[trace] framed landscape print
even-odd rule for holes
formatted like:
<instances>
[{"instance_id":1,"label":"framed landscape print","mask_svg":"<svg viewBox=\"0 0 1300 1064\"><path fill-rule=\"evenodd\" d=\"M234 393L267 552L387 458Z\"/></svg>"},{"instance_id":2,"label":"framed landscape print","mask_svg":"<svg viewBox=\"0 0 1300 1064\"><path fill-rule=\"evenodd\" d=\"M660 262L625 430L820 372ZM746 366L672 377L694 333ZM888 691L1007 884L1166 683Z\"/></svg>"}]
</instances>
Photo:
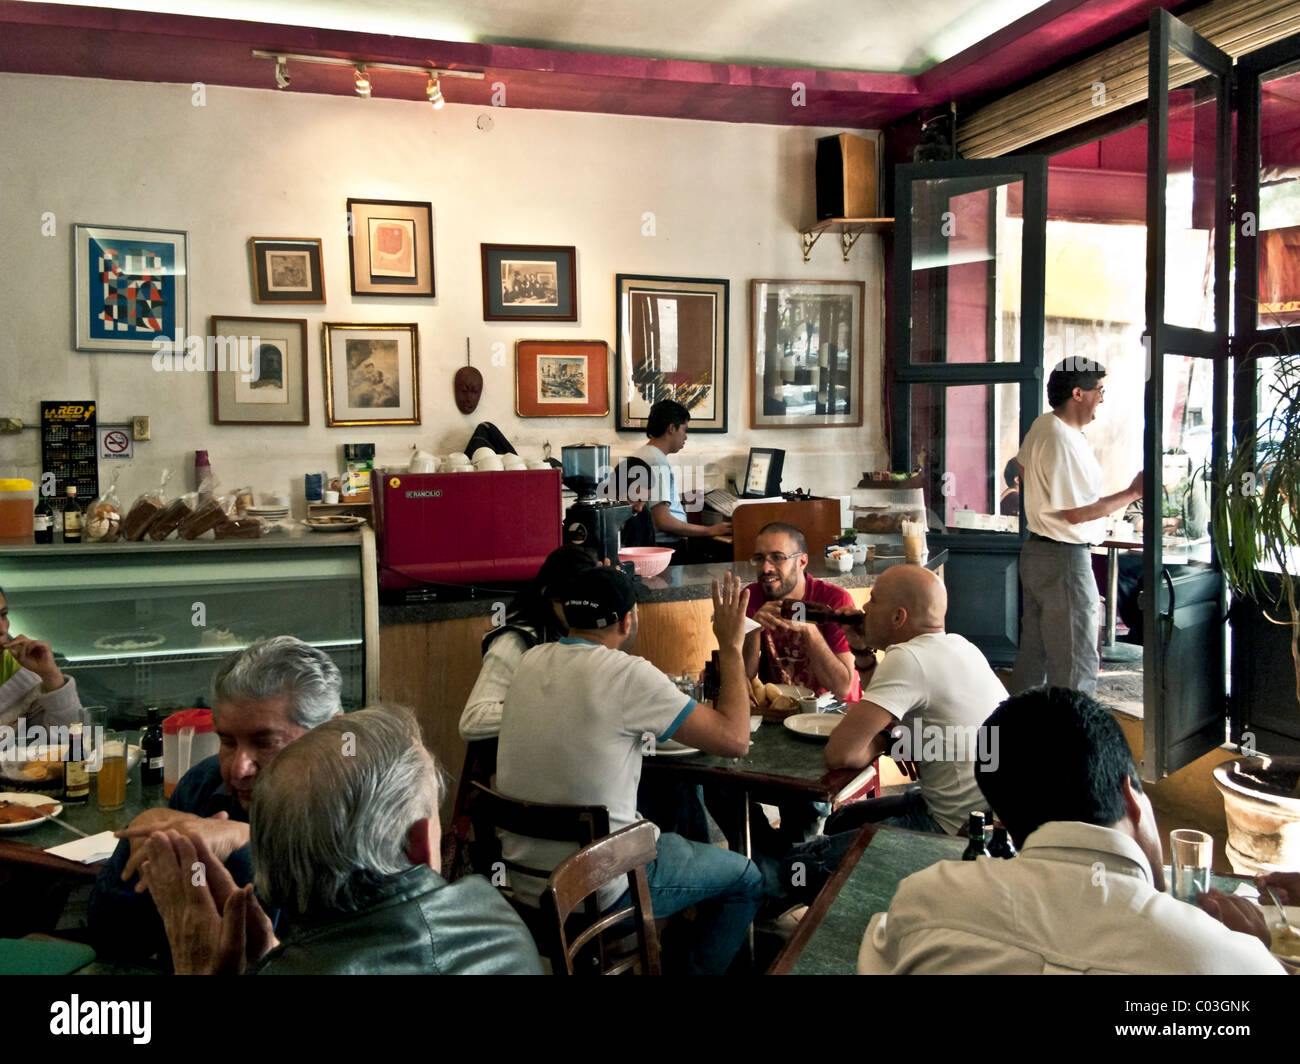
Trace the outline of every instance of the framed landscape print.
<instances>
[{"instance_id":1,"label":"framed landscape print","mask_svg":"<svg viewBox=\"0 0 1300 1064\"><path fill-rule=\"evenodd\" d=\"M273 303L323 304L325 300L321 244L320 238L287 238L253 237L249 241L252 271L254 303Z\"/></svg>"},{"instance_id":2,"label":"framed landscape print","mask_svg":"<svg viewBox=\"0 0 1300 1064\"><path fill-rule=\"evenodd\" d=\"M604 416L609 413L608 346L604 341L578 340L521 340L516 343L516 413L523 417L582 416Z\"/></svg>"},{"instance_id":3,"label":"framed landscape print","mask_svg":"<svg viewBox=\"0 0 1300 1064\"><path fill-rule=\"evenodd\" d=\"M576 286L576 248L571 246L481 244L481 259L484 321L577 321Z\"/></svg>"},{"instance_id":4,"label":"framed landscape print","mask_svg":"<svg viewBox=\"0 0 1300 1064\"><path fill-rule=\"evenodd\" d=\"M328 426L409 425L420 424L418 328L416 324L326 323L322 325L327 421Z\"/></svg>"},{"instance_id":5,"label":"framed landscape print","mask_svg":"<svg viewBox=\"0 0 1300 1064\"><path fill-rule=\"evenodd\" d=\"M157 339L171 340L188 335L188 296L187 233L180 231L82 224L76 224L73 231L74 253L74 345L76 350L153 354Z\"/></svg>"},{"instance_id":6,"label":"framed landscape print","mask_svg":"<svg viewBox=\"0 0 1300 1064\"><path fill-rule=\"evenodd\" d=\"M307 373L307 319L212 316L208 335L217 362L212 367L212 418L214 424L256 424L305 425L310 424Z\"/></svg>"},{"instance_id":7,"label":"framed landscape print","mask_svg":"<svg viewBox=\"0 0 1300 1064\"><path fill-rule=\"evenodd\" d=\"M729 287L728 280L621 275L616 276L618 339L616 360L616 429L628 431L644 429L651 405L660 400L673 399L683 404L691 414L690 429L694 432L725 432L727 428L727 362Z\"/></svg>"},{"instance_id":8,"label":"framed landscape print","mask_svg":"<svg viewBox=\"0 0 1300 1064\"><path fill-rule=\"evenodd\" d=\"M863 422L862 395L864 282L755 280L751 284L750 351L751 373L751 428L861 426Z\"/></svg>"},{"instance_id":9,"label":"framed landscape print","mask_svg":"<svg viewBox=\"0 0 1300 1064\"><path fill-rule=\"evenodd\" d=\"M349 252L351 271L351 290L353 295L373 295L431 297L435 295L432 216L432 205L426 202L349 199L347 205L350 229Z\"/></svg>"}]
</instances>

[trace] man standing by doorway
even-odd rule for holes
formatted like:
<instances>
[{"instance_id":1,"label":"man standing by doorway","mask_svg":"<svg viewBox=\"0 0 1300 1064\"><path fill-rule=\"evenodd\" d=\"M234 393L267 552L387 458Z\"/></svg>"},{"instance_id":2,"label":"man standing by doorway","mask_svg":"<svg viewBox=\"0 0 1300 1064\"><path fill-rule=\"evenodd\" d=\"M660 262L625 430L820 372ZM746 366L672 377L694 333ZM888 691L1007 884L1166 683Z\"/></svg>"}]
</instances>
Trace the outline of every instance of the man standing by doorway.
<instances>
[{"instance_id":1,"label":"man standing by doorway","mask_svg":"<svg viewBox=\"0 0 1300 1064\"><path fill-rule=\"evenodd\" d=\"M1022 548L1019 564L1022 599L1020 643L1011 681L1012 694L1043 684L1072 688L1090 694L1095 690L1099 663L1099 596L1091 565L1090 545L1103 540L1102 518L1142 498L1141 471L1123 491L1101 495L1101 470L1091 447L1081 430L1095 419L1097 407L1104 401L1103 365L1083 358L1067 358L1053 369L1046 386L1051 410L1035 419L1019 450L1021 504L1029 534Z\"/></svg>"}]
</instances>

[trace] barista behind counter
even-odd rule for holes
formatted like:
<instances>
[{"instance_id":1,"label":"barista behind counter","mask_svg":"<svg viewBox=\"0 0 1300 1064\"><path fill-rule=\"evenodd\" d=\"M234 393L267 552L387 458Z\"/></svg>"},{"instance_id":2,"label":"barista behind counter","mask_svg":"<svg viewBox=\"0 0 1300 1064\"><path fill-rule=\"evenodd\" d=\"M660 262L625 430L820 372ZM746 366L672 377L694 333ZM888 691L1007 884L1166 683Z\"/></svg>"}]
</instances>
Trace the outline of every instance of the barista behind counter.
<instances>
[{"instance_id":1,"label":"barista behind counter","mask_svg":"<svg viewBox=\"0 0 1300 1064\"><path fill-rule=\"evenodd\" d=\"M707 541L732 535L732 524L726 521L711 525L691 524L687 519L676 471L667 460L667 456L681 451L686 445L690 415L685 406L673 400L664 399L654 404L650 410L646 427L648 442L633 454L652 469L650 508L658 545L675 547L673 565L712 560L729 560L731 555L729 546L723 550Z\"/></svg>"}]
</instances>

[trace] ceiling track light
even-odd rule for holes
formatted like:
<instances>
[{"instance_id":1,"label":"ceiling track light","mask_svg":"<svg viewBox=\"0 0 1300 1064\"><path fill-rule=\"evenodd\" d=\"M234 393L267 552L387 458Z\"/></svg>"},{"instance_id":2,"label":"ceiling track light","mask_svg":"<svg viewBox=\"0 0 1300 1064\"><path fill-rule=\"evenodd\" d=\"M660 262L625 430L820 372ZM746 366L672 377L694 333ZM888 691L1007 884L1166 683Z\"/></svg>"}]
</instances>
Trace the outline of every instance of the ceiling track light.
<instances>
[{"instance_id":1,"label":"ceiling track light","mask_svg":"<svg viewBox=\"0 0 1300 1064\"><path fill-rule=\"evenodd\" d=\"M371 96L370 72L378 70L417 74L426 77L426 95L436 110L446 105L440 83L442 77L484 80L485 74L481 71L444 69L437 67L396 64L358 59L346 59L337 57L252 50L253 58L272 60L275 65L275 85L282 90L290 85L289 62L309 63L354 69L355 92L364 99Z\"/></svg>"},{"instance_id":2,"label":"ceiling track light","mask_svg":"<svg viewBox=\"0 0 1300 1064\"><path fill-rule=\"evenodd\" d=\"M436 74L429 78L426 87L426 94L430 102L435 110L441 110L445 104L445 99L441 90L439 76Z\"/></svg>"}]
</instances>

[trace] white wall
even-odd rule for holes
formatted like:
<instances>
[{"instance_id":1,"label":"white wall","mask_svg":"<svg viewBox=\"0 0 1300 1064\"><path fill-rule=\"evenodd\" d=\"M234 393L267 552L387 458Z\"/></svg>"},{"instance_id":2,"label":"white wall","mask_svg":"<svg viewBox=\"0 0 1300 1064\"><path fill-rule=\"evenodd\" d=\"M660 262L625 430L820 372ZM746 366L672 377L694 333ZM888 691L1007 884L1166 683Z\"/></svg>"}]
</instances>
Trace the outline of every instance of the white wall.
<instances>
[{"instance_id":1,"label":"white wall","mask_svg":"<svg viewBox=\"0 0 1300 1064\"><path fill-rule=\"evenodd\" d=\"M615 457L644 443L643 435L615 432L612 419L519 419L514 411L513 342L528 338L615 339L614 276L617 272L728 278L731 282L728 434L694 434L678 461L733 474L751 445L786 447L785 485L845 495L863 471L886 461L881 431L882 272L879 239L864 236L845 265L834 236L824 237L805 266L795 225L813 215L812 139L826 130L447 105L439 114L423 103L209 87L200 108L186 86L0 74L0 226L9 274L0 338L0 414L36 424L41 399L96 399L101 424L150 414L153 441L139 444L121 483L126 503L168 464L190 485L194 448L207 448L224 486L287 491L301 508L303 471L339 468L343 442L374 441L380 462L404 464L413 443L439 454L462 447L477 420L495 422L524 455L586 439L610 444ZM213 426L207 374L155 373L149 356L74 352L72 348L71 245L74 222L188 230L191 332L203 336L210 315L301 317L309 321L310 427ZM749 281L754 278L862 280L867 284L864 379L866 423L862 429L749 430ZM422 426L326 429L319 329L323 321L415 321L420 325ZM344 215L347 197L432 201L435 214L436 300L351 297ZM479 242L577 245L579 317L577 324L490 324L482 321ZM247 239L252 235L323 237L326 306L258 305L251 302ZM451 376L463 362L467 335L486 382L483 402L470 418L452 403ZM39 474L38 434L0 435L0 476ZM490 365L492 345L500 340L508 353L505 366ZM42 236L42 212L54 212L57 235ZM655 212L657 235L641 236L645 211ZM495 120L489 133L475 127L482 113Z\"/></svg>"}]
</instances>

